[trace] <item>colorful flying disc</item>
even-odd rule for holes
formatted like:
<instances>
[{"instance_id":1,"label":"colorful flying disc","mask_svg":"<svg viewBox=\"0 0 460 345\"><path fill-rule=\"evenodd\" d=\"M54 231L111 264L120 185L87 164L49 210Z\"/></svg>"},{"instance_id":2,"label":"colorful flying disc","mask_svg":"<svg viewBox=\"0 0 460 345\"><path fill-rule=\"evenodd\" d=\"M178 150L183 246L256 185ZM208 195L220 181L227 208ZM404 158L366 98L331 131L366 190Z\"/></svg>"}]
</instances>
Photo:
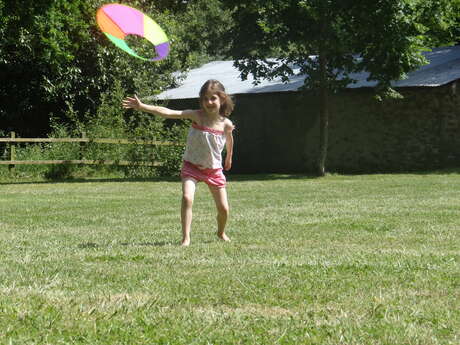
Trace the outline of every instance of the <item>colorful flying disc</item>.
<instances>
[{"instance_id":1,"label":"colorful flying disc","mask_svg":"<svg viewBox=\"0 0 460 345\"><path fill-rule=\"evenodd\" d=\"M107 4L98 9L96 16L96 20L101 30L115 45L129 54L140 59L145 60L155 61L163 59L168 55L170 48L169 41L166 35L159 25L150 18L141 12L129 6L118 4ZM126 35L136 35L144 38L151 42L154 46L157 56L153 58L147 58L139 56L134 50L129 47L125 40Z\"/></svg>"}]
</instances>

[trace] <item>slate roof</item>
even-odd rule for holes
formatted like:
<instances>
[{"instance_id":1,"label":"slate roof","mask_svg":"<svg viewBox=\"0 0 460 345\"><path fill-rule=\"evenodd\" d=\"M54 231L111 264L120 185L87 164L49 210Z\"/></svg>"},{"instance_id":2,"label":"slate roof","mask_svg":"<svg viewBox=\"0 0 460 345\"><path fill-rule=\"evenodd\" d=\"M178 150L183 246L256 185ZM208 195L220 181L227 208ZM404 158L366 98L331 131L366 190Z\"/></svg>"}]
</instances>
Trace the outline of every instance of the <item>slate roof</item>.
<instances>
[{"instance_id":1,"label":"slate roof","mask_svg":"<svg viewBox=\"0 0 460 345\"><path fill-rule=\"evenodd\" d=\"M288 83L283 83L280 78L270 81L264 80L258 85L253 85L253 79L249 75L247 80L242 81L239 76L240 73L237 68L233 67L233 61L215 61L206 64L196 69L191 70L178 88L167 90L155 97L159 99L178 99L197 98L199 89L204 82L209 79L216 79L222 82L229 94L239 94L295 91L303 85L304 75L294 75ZM430 63L408 74L408 78L403 80L392 82L393 87L415 87L419 86L430 87L434 87L444 85L460 78L460 46L453 46L449 47L437 48L429 52L423 53ZM376 81L367 81L368 72L361 72L351 76L359 82L353 84L349 84L348 88L372 87L376 85Z\"/></svg>"}]
</instances>

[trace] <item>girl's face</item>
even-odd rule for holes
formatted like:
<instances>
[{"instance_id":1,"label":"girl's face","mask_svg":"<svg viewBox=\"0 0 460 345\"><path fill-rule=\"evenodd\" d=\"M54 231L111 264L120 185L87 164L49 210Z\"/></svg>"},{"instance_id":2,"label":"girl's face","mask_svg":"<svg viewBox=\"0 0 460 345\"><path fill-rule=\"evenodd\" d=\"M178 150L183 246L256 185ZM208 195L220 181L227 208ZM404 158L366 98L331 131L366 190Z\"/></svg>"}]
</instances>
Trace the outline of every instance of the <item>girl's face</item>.
<instances>
[{"instance_id":1,"label":"girl's face","mask_svg":"<svg viewBox=\"0 0 460 345\"><path fill-rule=\"evenodd\" d=\"M202 106L204 110L208 113L213 114L219 114L219 112L221 104L221 100L218 94L217 93L210 90L208 90L204 95L202 98Z\"/></svg>"}]
</instances>

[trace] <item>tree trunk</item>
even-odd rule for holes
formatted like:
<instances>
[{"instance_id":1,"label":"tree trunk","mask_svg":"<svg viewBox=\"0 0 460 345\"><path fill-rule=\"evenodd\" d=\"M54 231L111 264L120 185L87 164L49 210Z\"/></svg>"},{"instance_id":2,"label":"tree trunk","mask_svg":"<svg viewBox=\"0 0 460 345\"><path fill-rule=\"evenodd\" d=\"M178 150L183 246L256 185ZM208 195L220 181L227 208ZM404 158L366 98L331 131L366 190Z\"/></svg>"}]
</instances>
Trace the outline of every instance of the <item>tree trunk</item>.
<instances>
[{"instance_id":1,"label":"tree trunk","mask_svg":"<svg viewBox=\"0 0 460 345\"><path fill-rule=\"evenodd\" d=\"M325 56L320 52L319 56L320 72L320 136L318 164L318 172L319 176L324 176L326 172L326 165L328 146L328 127L329 115L328 92L327 77L326 72L327 60Z\"/></svg>"}]
</instances>

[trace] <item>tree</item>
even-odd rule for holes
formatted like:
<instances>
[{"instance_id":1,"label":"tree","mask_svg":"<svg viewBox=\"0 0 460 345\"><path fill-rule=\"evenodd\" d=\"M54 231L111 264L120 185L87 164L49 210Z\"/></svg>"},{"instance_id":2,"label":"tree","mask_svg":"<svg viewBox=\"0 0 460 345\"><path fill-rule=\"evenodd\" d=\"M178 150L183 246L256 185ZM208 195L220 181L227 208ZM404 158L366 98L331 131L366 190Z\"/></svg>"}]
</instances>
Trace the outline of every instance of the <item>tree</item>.
<instances>
[{"instance_id":1,"label":"tree","mask_svg":"<svg viewBox=\"0 0 460 345\"><path fill-rule=\"evenodd\" d=\"M50 117L62 122L66 121L66 115L70 113L82 119L87 114L96 114L104 94L111 93L116 83L128 93L136 92L142 95L153 95L175 84L178 78L174 72L186 70L198 64L210 54L217 54L213 50L223 29L229 26L229 16L221 9L219 0L174 1L168 0L155 1L133 0L123 2L148 14L164 28L172 43L172 48L168 58L156 63L146 62L132 57L114 47L97 27L95 20L95 11L107 1L101 0L22 0L0 0L0 81L0 130L17 130L22 135L44 135L50 130ZM152 45L128 36L134 50L147 48L151 54Z\"/></svg>"},{"instance_id":2,"label":"tree","mask_svg":"<svg viewBox=\"0 0 460 345\"><path fill-rule=\"evenodd\" d=\"M329 95L353 82L351 73L366 70L370 73L369 79L378 81L377 91L384 96L397 94L390 87L391 81L403 78L407 72L415 69L426 62L422 54L434 42L445 43L447 37L451 38L455 33L453 27L458 20L458 0L439 0L435 2L419 0L252 0L230 0L225 3L233 9L232 16L235 23L227 38L231 40L231 57L235 59L235 65L240 69L243 80L251 73L257 82L262 78L272 79L280 76L285 81L295 74L294 67L299 69L298 73L305 76L304 88L314 90L320 94L320 151L317 168L319 175L325 176L328 141Z\"/></svg>"}]
</instances>

